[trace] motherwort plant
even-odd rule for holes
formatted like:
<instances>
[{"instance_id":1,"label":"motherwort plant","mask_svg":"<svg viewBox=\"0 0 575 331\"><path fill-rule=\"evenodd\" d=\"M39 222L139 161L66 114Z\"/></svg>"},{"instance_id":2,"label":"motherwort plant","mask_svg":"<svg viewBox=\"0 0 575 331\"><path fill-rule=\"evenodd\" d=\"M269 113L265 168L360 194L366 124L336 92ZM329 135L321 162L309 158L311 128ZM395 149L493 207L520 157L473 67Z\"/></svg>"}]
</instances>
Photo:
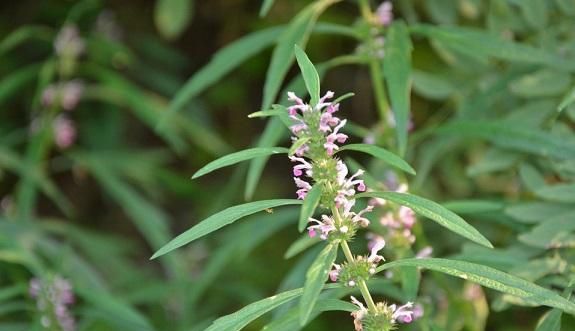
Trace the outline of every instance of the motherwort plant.
<instances>
[{"instance_id":1,"label":"motherwort plant","mask_svg":"<svg viewBox=\"0 0 575 331\"><path fill-rule=\"evenodd\" d=\"M339 103L329 101L335 94L329 90L315 105L306 104L292 92L288 93L290 101L296 103L288 108L289 114L294 123L290 128L296 156L290 156L290 161L297 163L293 168L294 180L298 188L297 195L298 199L304 199L313 188L312 184L317 187L320 206L329 212L321 215L320 219L309 218L310 224L307 229L310 237L318 236L329 243L328 248L340 246L347 260L340 264L334 264L329 276L332 281L338 281L345 286L358 288L367 304L367 308L353 296L352 301L360 309L352 313L356 330L378 330L387 331L393 329L396 322L410 323L413 319L412 302L400 307L382 302L375 303L366 284L367 280L375 273L378 264L385 259L377 253L385 246L385 240L380 240L372 246L369 255L353 255L348 244L353 239L360 228L366 228L370 222L364 215L372 210L372 205L356 212L356 192L366 191L366 187L361 177L364 170L359 170L349 177L349 169L343 161L333 155L349 137L340 131L347 122L334 115L339 109Z\"/></svg>"},{"instance_id":2,"label":"motherwort plant","mask_svg":"<svg viewBox=\"0 0 575 331\"><path fill-rule=\"evenodd\" d=\"M449 230L483 246L492 247L491 243L461 217L437 203L407 192L406 183L396 186L388 185L388 191L379 191L366 185L365 170L351 171L339 155L345 151L361 152L385 162L390 167L411 174L416 173L402 158L374 144L345 144L349 137L344 131L347 121L338 117L340 103L347 95L333 100L334 93L329 91L320 97L320 76L303 50L295 45L295 56L310 98L309 104L294 93L288 92L289 106L275 105L271 109L254 113L250 117L274 116L291 131L291 147L256 147L230 154L213 161L196 172L193 179L218 169L244 161L279 154L287 154L293 164L292 175L296 188L296 199L276 199L251 202L231 207L209 217L178 236L157 251L152 258L158 257L249 215L272 208L288 205L300 205L298 228L301 233L307 229L307 234L293 244L300 252L314 245L322 246L304 275L294 267L304 286L283 292L253 303L234 313L215 320L206 331L238 331L263 314L298 298L298 305L279 315L264 329L271 330L290 325L295 329L301 328L320 313L327 310L339 310L351 313L356 331L390 331L400 324L423 321L421 306L408 301L397 303L374 299L374 295L383 292L375 289L374 277L380 272L402 267L419 272L416 268L426 268L476 282L484 286L525 298L537 303L575 312L575 304L555 293L519 278L485 266L456 260L429 258L430 248L425 248L413 258L409 255L393 253L388 255L397 257L396 261L386 261L380 252L388 243L391 250L410 250L415 238L413 228L417 214L435 222ZM349 244L364 228L368 228L369 248L362 254L353 254ZM416 298L419 286L420 276L402 278L403 297ZM349 294L352 303L338 299ZM366 207L360 203L361 198L368 202ZM377 206L381 213L371 212ZM395 286L387 280L384 286ZM344 253L339 261L338 252Z\"/></svg>"}]
</instances>

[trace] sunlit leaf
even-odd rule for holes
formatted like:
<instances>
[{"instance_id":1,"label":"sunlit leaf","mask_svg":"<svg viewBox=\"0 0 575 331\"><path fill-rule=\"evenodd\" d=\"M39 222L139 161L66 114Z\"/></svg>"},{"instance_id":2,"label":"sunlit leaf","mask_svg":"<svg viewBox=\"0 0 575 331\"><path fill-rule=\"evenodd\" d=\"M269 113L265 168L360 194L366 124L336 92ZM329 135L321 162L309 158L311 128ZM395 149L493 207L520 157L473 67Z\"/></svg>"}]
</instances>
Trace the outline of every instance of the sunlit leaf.
<instances>
[{"instance_id":1,"label":"sunlit leaf","mask_svg":"<svg viewBox=\"0 0 575 331\"><path fill-rule=\"evenodd\" d=\"M544 288L520 278L486 266L462 261L434 258L426 259L409 259L394 261L383 265L377 268L378 272L391 269L391 268L407 266L412 267L420 267L440 272L474 282L486 287L521 298L527 299L542 305L557 308L572 314L575 313L575 303L571 302L552 291Z\"/></svg>"},{"instance_id":2,"label":"sunlit leaf","mask_svg":"<svg viewBox=\"0 0 575 331\"><path fill-rule=\"evenodd\" d=\"M416 174L415 170L405 161L403 159L381 147L373 145L363 144L348 144L341 147L338 151L350 150L355 151L359 151L370 155L382 160L386 162L390 165L396 168L411 174L414 175Z\"/></svg>"},{"instance_id":3,"label":"sunlit leaf","mask_svg":"<svg viewBox=\"0 0 575 331\"><path fill-rule=\"evenodd\" d=\"M154 13L155 25L163 36L168 39L173 39L182 34L190 23L193 15L193 0L156 0L156 7Z\"/></svg>"},{"instance_id":4,"label":"sunlit leaf","mask_svg":"<svg viewBox=\"0 0 575 331\"><path fill-rule=\"evenodd\" d=\"M366 192L356 195L357 198L366 197L371 197L384 199L410 208L415 212L436 222L446 228L470 240L487 247L493 247L491 243L480 233L463 219L444 207L430 200L425 199L421 197L405 193L391 192Z\"/></svg>"},{"instance_id":5,"label":"sunlit leaf","mask_svg":"<svg viewBox=\"0 0 575 331\"><path fill-rule=\"evenodd\" d=\"M305 325L309 319L321 291L337 255L338 245L336 244L328 244L320 253L306 273L306 280L303 291L301 300L299 304L300 308L300 325Z\"/></svg>"}]
</instances>

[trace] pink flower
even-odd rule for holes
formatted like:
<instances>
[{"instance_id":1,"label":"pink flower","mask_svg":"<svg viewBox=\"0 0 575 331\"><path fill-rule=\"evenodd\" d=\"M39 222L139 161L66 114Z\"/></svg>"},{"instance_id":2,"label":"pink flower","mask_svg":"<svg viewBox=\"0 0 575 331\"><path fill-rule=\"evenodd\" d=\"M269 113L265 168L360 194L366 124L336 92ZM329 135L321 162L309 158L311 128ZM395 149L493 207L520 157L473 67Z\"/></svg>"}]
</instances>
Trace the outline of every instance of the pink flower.
<instances>
[{"instance_id":1,"label":"pink flower","mask_svg":"<svg viewBox=\"0 0 575 331\"><path fill-rule=\"evenodd\" d=\"M300 162L300 164L294 166L293 168L293 172L294 176L298 177L302 175L304 170L306 171L306 176L311 177L312 177L313 174L312 169L312 165L304 159L303 158L290 156L289 159L293 162Z\"/></svg>"},{"instance_id":2,"label":"pink flower","mask_svg":"<svg viewBox=\"0 0 575 331\"><path fill-rule=\"evenodd\" d=\"M54 120L53 127L56 145L61 149L65 149L71 146L74 142L76 138L76 128L73 121L61 115Z\"/></svg>"},{"instance_id":3,"label":"pink flower","mask_svg":"<svg viewBox=\"0 0 575 331\"><path fill-rule=\"evenodd\" d=\"M310 217L309 221L316 224L308 226L308 233L310 237L314 238L318 230L320 233L320 239L327 240L329 233L336 230L335 224L333 218L326 215L322 215L322 221L320 221Z\"/></svg>"},{"instance_id":4,"label":"pink flower","mask_svg":"<svg viewBox=\"0 0 575 331\"><path fill-rule=\"evenodd\" d=\"M347 140L348 136L342 133L339 133L339 130L346 124L347 120L342 120L333 130L333 132L326 137L327 142L324 145L324 149L325 147L328 154L329 155L333 155L335 149L336 150L340 148L335 144L336 140L339 143L343 143Z\"/></svg>"},{"instance_id":5,"label":"pink flower","mask_svg":"<svg viewBox=\"0 0 575 331\"><path fill-rule=\"evenodd\" d=\"M332 282L336 282L339 276L339 273L341 269L341 267L339 264L335 264L334 262L333 266L334 270L333 268L329 273L329 277Z\"/></svg>"},{"instance_id":6,"label":"pink flower","mask_svg":"<svg viewBox=\"0 0 575 331\"><path fill-rule=\"evenodd\" d=\"M408 323L412 322L413 318L413 311L410 309L414 306L412 302L409 302L404 305L397 308L395 304L391 305L390 307L393 312L392 317L393 321L397 321L401 323Z\"/></svg>"},{"instance_id":7,"label":"pink flower","mask_svg":"<svg viewBox=\"0 0 575 331\"><path fill-rule=\"evenodd\" d=\"M422 249L416 254L415 258L426 258L431 256L433 252L433 248L431 246L427 246Z\"/></svg>"},{"instance_id":8,"label":"pink flower","mask_svg":"<svg viewBox=\"0 0 575 331\"><path fill-rule=\"evenodd\" d=\"M329 99L333 98L334 94L335 93L331 91L327 91L325 95L322 97L320 99L318 103L315 108L317 110L321 110L327 106L329 106L333 103L329 102L324 102L328 99Z\"/></svg>"},{"instance_id":9,"label":"pink flower","mask_svg":"<svg viewBox=\"0 0 575 331\"><path fill-rule=\"evenodd\" d=\"M393 7L392 3L388 1L383 1L380 5L376 10L376 19L377 23L383 26L387 26L391 24L393 20L393 13L392 11Z\"/></svg>"},{"instance_id":10,"label":"pink flower","mask_svg":"<svg viewBox=\"0 0 575 331\"><path fill-rule=\"evenodd\" d=\"M368 261L372 263L378 263L385 260L383 256L376 254L385 247L386 243L384 239L380 237L373 243L373 244L370 250L370 254L368 258Z\"/></svg>"},{"instance_id":11,"label":"pink flower","mask_svg":"<svg viewBox=\"0 0 575 331\"><path fill-rule=\"evenodd\" d=\"M303 200L307 194L308 191L311 190L312 186L307 182L297 177L292 178L294 179L296 185L299 189L296 193L299 199Z\"/></svg>"}]
</instances>

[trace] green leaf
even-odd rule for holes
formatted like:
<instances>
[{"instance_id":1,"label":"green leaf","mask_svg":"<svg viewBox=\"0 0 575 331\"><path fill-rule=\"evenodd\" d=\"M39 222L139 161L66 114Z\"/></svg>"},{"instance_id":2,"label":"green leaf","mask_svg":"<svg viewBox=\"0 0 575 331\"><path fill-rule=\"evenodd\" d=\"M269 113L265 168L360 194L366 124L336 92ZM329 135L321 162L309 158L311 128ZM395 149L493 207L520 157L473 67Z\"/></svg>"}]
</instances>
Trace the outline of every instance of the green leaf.
<instances>
[{"instance_id":1,"label":"green leaf","mask_svg":"<svg viewBox=\"0 0 575 331\"><path fill-rule=\"evenodd\" d=\"M320 80L319 75L313 64L309 59L305 52L297 45L294 45L294 51L298 65L302 74L306 87L311 98L310 104L315 107L315 105L319 102L320 96Z\"/></svg>"},{"instance_id":2,"label":"green leaf","mask_svg":"<svg viewBox=\"0 0 575 331\"><path fill-rule=\"evenodd\" d=\"M558 309L554 309L547 312L538 323L536 327L535 331L560 331L561 327L561 323L562 311Z\"/></svg>"},{"instance_id":3,"label":"green leaf","mask_svg":"<svg viewBox=\"0 0 575 331\"><path fill-rule=\"evenodd\" d=\"M212 232L232 223L241 218L267 209L285 205L297 204L301 204L301 200L289 199L278 199L274 200L267 200L248 203L231 207L209 217L178 236L158 250L150 259L154 259Z\"/></svg>"},{"instance_id":4,"label":"green leaf","mask_svg":"<svg viewBox=\"0 0 575 331\"><path fill-rule=\"evenodd\" d=\"M391 201L395 203L409 207L415 212L432 220L452 231L470 240L487 247L493 248L492 244L480 233L463 219L444 207L432 201L410 194L394 192L366 192L356 195L357 198L366 197L372 197L379 198Z\"/></svg>"},{"instance_id":5,"label":"green leaf","mask_svg":"<svg viewBox=\"0 0 575 331\"><path fill-rule=\"evenodd\" d=\"M542 30L547 24L548 18L548 9L546 4L547 0L523 0L518 3L521 8L523 16L527 22L530 26L536 29Z\"/></svg>"},{"instance_id":6,"label":"green leaf","mask_svg":"<svg viewBox=\"0 0 575 331\"><path fill-rule=\"evenodd\" d=\"M293 156L299 148L308 142L311 138L309 137L301 137L293 143L289 150L289 156Z\"/></svg>"},{"instance_id":7,"label":"green leaf","mask_svg":"<svg viewBox=\"0 0 575 331\"><path fill-rule=\"evenodd\" d=\"M328 244L320 253L306 273L306 279L300 303L300 325L302 326L306 324L315 306L317 300L335 260L337 255L338 245L336 244Z\"/></svg>"},{"instance_id":8,"label":"green leaf","mask_svg":"<svg viewBox=\"0 0 575 331\"><path fill-rule=\"evenodd\" d=\"M417 173L415 171L408 163L398 156L390 152L383 148L374 145L362 144L349 144L341 147L338 151L350 150L362 152L373 156L386 162L390 165L398 169L414 175Z\"/></svg>"},{"instance_id":9,"label":"green leaf","mask_svg":"<svg viewBox=\"0 0 575 331\"><path fill-rule=\"evenodd\" d=\"M54 38L54 31L50 28L45 27L47 26L34 25L26 24L10 32L0 43L0 56L7 52L11 50L30 39L35 38L43 40L47 42L51 42Z\"/></svg>"},{"instance_id":10,"label":"green leaf","mask_svg":"<svg viewBox=\"0 0 575 331\"><path fill-rule=\"evenodd\" d=\"M308 219L313 216L315 210L319 204L322 194L322 185L316 183L312 188L307 194L303 202L301 209L298 225L298 229L301 233L304 230L308 222Z\"/></svg>"},{"instance_id":11,"label":"green leaf","mask_svg":"<svg viewBox=\"0 0 575 331\"><path fill-rule=\"evenodd\" d=\"M260 9L259 16L261 17L265 17L273 5L274 1L275 0L263 0L262 5Z\"/></svg>"},{"instance_id":12,"label":"green leaf","mask_svg":"<svg viewBox=\"0 0 575 331\"><path fill-rule=\"evenodd\" d=\"M557 108L558 112L561 112L567 108L567 107L575 102L575 85L563 98L561 101L561 102Z\"/></svg>"},{"instance_id":13,"label":"green leaf","mask_svg":"<svg viewBox=\"0 0 575 331\"><path fill-rule=\"evenodd\" d=\"M288 153L288 149L281 147L261 147L259 148L252 148L229 154L211 162L206 165L197 171L192 177L192 179L198 178L215 170L238 163L244 161L252 159L257 157L273 155L273 154Z\"/></svg>"},{"instance_id":14,"label":"green leaf","mask_svg":"<svg viewBox=\"0 0 575 331\"><path fill-rule=\"evenodd\" d=\"M541 187L547 185L544 177L535 167L528 163L525 162L520 165L519 170L519 174L522 183L528 191L533 192L537 190Z\"/></svg>"},{"instance_id":15,"label":"green leaf","mask_svg":"<svg viewBox=\"0 0 575 331\"><path fill-rule=\"evenodd\" d=\"M461 121L445 125L437 130L436 132L440 134L446 134L483 139L501 147L534 154L546 157L551 157L559 159L575 159L575 145L569 141L545 132L519 127L515 127L502 123L475 121L477 122L465 122Z\"/></svg>"},{"instance_id":16,"label":"green leaf","mask_svg":"<svg viewBox=\"0 0 575 331\"><path fill-rule=\"evenodd\" d=\"M532 202L528 203L522 203L510 206L505 209L505 213L518 221L526 223L536 223L543 222L550 218L553 218L561 214L571 212L575 212L575 206L568 204L562 204L543 202Z\"/></svg>"},{"instance_id":17,"label":"green leaf","mask_svg":"<svg viewBox=\"0 0 575 331\"><path fill-rule=\"evenodd\" d=\"M415 92L427 98L434 100L442 100L452 96L457 91L458 87L454 85L451 81L444 77L435 74L416 70L412 71L413 88Z\"/></svg>"},{"instance_id":18,"label":"green leaf","mask_svg":"<svg viewBox=\"0 0 575 331\"><path fill-rule=\"evenodd\" d=\"M514 94L521 97L535 97L556 96L562 94L569 86L571 82L570 74L557 70L543 69L535 72L524 75L513 81L509 84L510 91Z\"/></svg>"},{"instance_id":19,"label":"green leaf","mask_svg":"<svg viewBox=\"0 0 575 331\"><path fill-rule=\"evenodd\" d=\"M3 75L2 79L0 79L0 104L4 102L11 97L23 91L26 85L33 82L38 76L40 70L42 66L41 64L33 64L27 66L21 67L13 72L12 73Z\"/></svg>"},{"instance_id":20,"label":"green leaf","mask_svg":"<svg viewBox=\"0 0 575 331\"><path fill-rule=\"evenodd\" d=\"M298 307L294 307L262 328L261 331L296 331L301 329L298 319L299 319L299 312ZM336 299L319 299L312 312L311 319L323 312L332 311L338 311L353 312L357 310L357 306L349 302Z\"/></svg>"},{"instance_id":21,"label":"green leaf","mask_svg":"<svg viewBox=\"0 0 575 331\"><path fill-rule=\"evenodd\" d=\"M575 184L556 184L542 187L535 191L535 194L539 197L545 200L560 202L565 203L571 203L575 202Z\"/></svg>"},{"instance_id":22,"label":"green leaf","mask_svg":"<svg viewBox=\"0 0 575 331\"><path fill-rule=\"evenodd\" d=\"M174 39L181 35L190 23L193 13L193 0L157 0L154 15L155 23L162 36L168 39Z\"/></svg>"},{"instance_id":23,"label":"green leaf","mask_svg":"<svg viewBox=\"0 0 575 331\"><path fill-rule=\"evenodd\" d=\"M300 296L303 292L302 288L287 291L250 304L235 313L221 317L214 321L205 331L238 331L240 330L254 320L266 313Z\"/></svg>"},{"instance_id":24,"label":"green leaf","mask_svg":"<svg viewBox=\"0 0 575 331\"><path fill-rule=\"evenodd\" d=\"M294 54L293 49L296 44L304 48L315 23L320 14L330 5L337 0L322 0L309 5L298 14L289 24L285 31L279 36L278 43L273 52L270 65L267 71L263 94L263 100L261 109L268 109L275 100L286 75L294 60ZM278 38L277 33L274 38Z\"/></svg>"},{"instance_id":25,"label":"green leaf","mask_svg":"<svg viewBox=\"0 0 575 331\"><path fill-rule=\"evenodd\" d=\"M565 59L546 49L539 49L527 45L506 40L497 35L478 29L449 26L434 26L422 24L418 24L410 27L411 32L437 40L462 53L475 56L490 56L499 59L517 62L546 65L553 68L571 71L575 71L575 62L569 59Z\"/></svg>"},{"instance_id":26,"label":"green leaf","mask_svg":"<svg viewBox=\"0 0 575 331\"><path fill-rule=\"evenodd\" d=\"M552 291L539 286L520 278L486 266L462 261L434 258L427 259L408 259L391 262L377 268L378 272L396 267L421 267L440 272L467 280L498 291L535 302L538 304L561 309L571 314L575 314L575 303L571 302Z\"/></svg>"},{"instance_id":27,"label":"green leaf","mask_svg":"<svg viewBox=\"0 0 575 331\"><path fill-rule=\"evenodd\" d=\"M286 133L284 129L282 121L278 118L272 118L267 124L264 131L258 140L257 145L259 147L269 147L277 144ZM251 199L255 190L266 163L269 157L264 156L253 159L250 161L246 180L245 197L247 200Z\"/></svg>"},{"instance_id":28,"label":"green leaf","mask_svg":"<svg viewBox=\"0 0 575 331\"><path fill-rule=\"evenodd\" d=\"M321 240L318 236L311 238L308 234L304 234L304 235L295 241L289 246L284 255L284 259L289 259L302 252L308 248L320 242Z\"/></svg>"},{"instance_id":29,"label":"green leaf","mask_svg":"<svg viewBox=\"0 0 575 331\"><path fill-rule=\"evenodd\" d=\"M562 213L556 216L550 218L546 218L543 222L536 226L529 232L524 233L518 236L520 241L531 246L547 249L548 248L560 247L561 240L575 229L575 222L573 222L573 217L575 217L575 211L571 211L566 213Z\"/></svg>"},{"instance_id":30,"label":"green leaf","mask_svg":"<svg viewBox=\"0 0 575 331\"><path fill-rule=\"evenodd\" d=\"M213 57L208 64L195 73L176 94L170 103L168 112L161 121L160 128L166 124L167 117L184 108L191 100L231 71L250 58L272 44L277 40L277 36L283 31L284 27L274 27L267 29L255 32L237 40L218 51Z\"/></svg>"},{"instance_id":31,"label":"green leaf","mask_svg":"<svg viewBox=\"0 0 575 331\"><path fill-rule=\"evenodd\" d=\"M407 139L410 104L410 94L411 84L410 80L411 70L411 56L412 46L408 29L404 22L396 21L390 27L386 37L385 48L385 56L383 60L383 70L389 91L389 95L392 107L395 117L396 126L395 130L397 138L399 154L405 155L407 144Z\"/></svg>"},{"instance_id":32,"label":"green leaf","mask_svg":"<svg viewBox=\"0 0 575 331\"><path fill-rule=\"evenodd\" d=\"M285 106L278 104L273 104L271 110L258 111L248 115L248 118L268 117L277 116L281 120L285 127L289 129L293 123L292 119L289 116L288 110ZM294 147L292 146L290 150ZM290 151L290 155L292 154Z\"/></svg>"},{"instance_id":33,"label":"green leaf","mask_svg":"<svg viewBox=\"0 0 575 331\"><path fill-rule=\"evenodd\" d=\"M485 200L455 200L451 201L442 203L444 207L456 213L467 214L474 214L479 213L494 212L503 210L504 206L502 202L491 201Z\"/></svg>"}]
</instances>

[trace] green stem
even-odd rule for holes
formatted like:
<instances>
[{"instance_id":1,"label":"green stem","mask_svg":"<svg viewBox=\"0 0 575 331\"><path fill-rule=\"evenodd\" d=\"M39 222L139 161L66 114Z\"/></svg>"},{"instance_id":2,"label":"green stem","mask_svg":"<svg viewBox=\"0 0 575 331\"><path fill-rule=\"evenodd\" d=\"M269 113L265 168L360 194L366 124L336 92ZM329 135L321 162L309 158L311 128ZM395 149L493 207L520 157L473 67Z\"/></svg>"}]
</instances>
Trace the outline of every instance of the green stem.
<instances>
[{"instance_id":1,"label":"green stem","mask_svg":"<svg viewBox=\"0 0 575 331\"><path fill-rule=\"evenodd\" d=\"M362 294L362 295L368 306L368 308L374 312L376 311L376 306L374 301L364 280L359 280L358 282L358 286ZM345 256L348 261L348 263L352 263L354 262L354 258L352 254L348 244L346 241L342 241L341 246Z\"/></svg>"},{"instance_id":2,"label":"green stem","mask_svg":"<svg viewBox=\"0 0 575 331\"><path fill-rule=\"evenodd\" d=\"M386 123L390 109L382 78L383 77L378 59L372 55L369 60L370 75L376 99L376 103L382 123ZM359 4L360 11L365 22L369 25L371 25L372 17L373 15L368 0L359 0L358 4ZM371 34L368 34L366 39L369 49L374 49L374 40Z\"/></svg>"}]
</instances>

